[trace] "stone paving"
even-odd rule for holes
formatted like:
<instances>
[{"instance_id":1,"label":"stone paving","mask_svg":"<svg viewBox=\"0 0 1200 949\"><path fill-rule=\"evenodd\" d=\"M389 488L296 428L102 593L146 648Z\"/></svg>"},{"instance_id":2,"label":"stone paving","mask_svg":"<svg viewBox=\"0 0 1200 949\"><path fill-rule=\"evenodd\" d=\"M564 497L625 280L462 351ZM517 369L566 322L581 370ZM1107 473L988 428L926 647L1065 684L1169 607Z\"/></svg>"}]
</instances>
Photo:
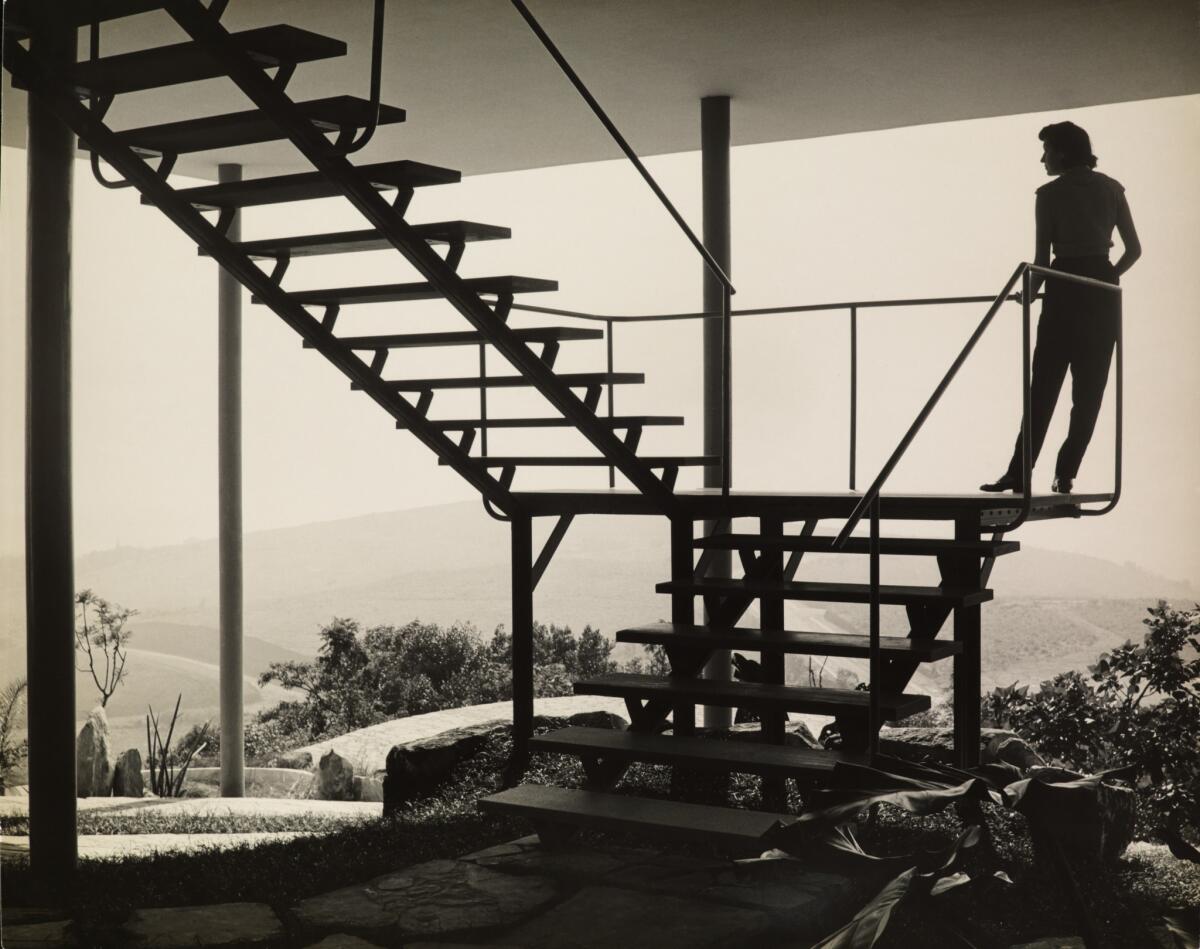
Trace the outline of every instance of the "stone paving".
<instances>
[{"instance_id":1,"label":"stone paving","mask_svg":"<svg viewBox=\"0 0 1200 949\"><path fill-rule=\"evenodd\" d=\"M770 860L737 861L607 845L546 849L533 836L451 860L434 860L311 898L287 908L245 903L138 910L103 932L78 933L72 925L29 909L6 914L3 936L4 949L90 946L175 948L188 946L347 949L506 947L513 949L737 949L744 946L806 946L848 917L865 892L862 883L805 869L796 861Z\"/></svg>"}]
</instances>

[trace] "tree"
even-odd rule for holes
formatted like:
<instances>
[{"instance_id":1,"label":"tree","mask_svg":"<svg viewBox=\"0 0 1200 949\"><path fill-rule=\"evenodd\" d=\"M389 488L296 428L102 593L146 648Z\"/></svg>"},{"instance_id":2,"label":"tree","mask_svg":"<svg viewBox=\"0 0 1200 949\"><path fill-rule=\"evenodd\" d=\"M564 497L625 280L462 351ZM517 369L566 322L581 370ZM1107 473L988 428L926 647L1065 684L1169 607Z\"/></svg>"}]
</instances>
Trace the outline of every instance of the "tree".
<instances>
[{"instance_id":1,"label":"tree","mask_svg":"<svg viewBox=\"0 0 1200 949\"><path fill-rule=\"evenodd\" d=\"M76 653L83 658L76 660L79 671L88 671L101 695L100 706L104 707L125 676L125 667L127 659L127 644L133 633L124 626L137 611L112 604L96 595L88 588L77 594L75 599L77 622L75 633ZM102 656L103 668L99 667Z\"/></svg>"},{"instance_id":2,"label":"tree","mask_svg":"<svg viewBox=\"0 0 1200 949\"><path fill-rule=\"evenodd\" d=\"M1098 771L1126 764L1137 765L1145 777L1137 792L1143 804L1142 831L1147 833L1189 825L1200 829L1200 605L1189 611L1177 611L1160 601L1144 622L1147 629L1140 645L1131 641L1100 657L1087 676L1072 670L1041 684L1037 692L1014 685L993 691L983 699L983 722L1016 730L1046 756L1057 759L1078 771Z\"/></svg>"},{"instance_id":3,"label":"tree","mask_svg":"<svg viewBox=\"0 0 1200 949\"><path fill-rule=\"evenodd\" d=\"M23 676L12 681L0 691L0 791L7 787L10 777L20 768L28 754L28 740L23 738L17 740L17 735L24 720L27 685L27 681Z\"/></svg>"}]
</instances>

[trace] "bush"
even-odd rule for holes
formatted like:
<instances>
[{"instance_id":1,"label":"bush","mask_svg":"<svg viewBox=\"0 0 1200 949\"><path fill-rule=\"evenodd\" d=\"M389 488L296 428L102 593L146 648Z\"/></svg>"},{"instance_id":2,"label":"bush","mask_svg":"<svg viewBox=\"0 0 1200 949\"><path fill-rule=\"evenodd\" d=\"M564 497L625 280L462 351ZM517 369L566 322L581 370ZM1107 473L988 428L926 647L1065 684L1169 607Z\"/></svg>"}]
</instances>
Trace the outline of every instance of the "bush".
<instances>
[{"instance_id":1,"label":"bush","mask_svg":"<svg viewBox=\"0 0 1200 949\"><path fill-rule=\"evenodd\" d=\"M446 627L414 621L402 627L378 626L362 631L355 620L337 617L321 631L321 646L314 662L273 662L259 678L259 685L273 682L304 693L301 700L285 701L259 714L246 728L246 754L256 758L292 746L334 736L388 720L450 708L508 700L512 697L512 637L501 625L487 642L468 623ZM535 695L541 696L570 695L574 678L615 671L617 665L611 658L612 644L590 624L577 636L569 627L534 623L532 641Z\"/></svg>"},{"instance_id":2,"label":"bush","mask_svg":"<svg viewBox=\"0 0 1200 949\"><path fill-rule=\"evenodd\" d=\"M1028 687L1008 686L983 697L983 723L1009 728L1021 734L1044 754L1077 771L1095 772L1126 764L1136 764L1144 777L1139 784L1141 834L1147 835L1166 827L1200 829L1200 604L1190 611L1176 611L1161 601L1144 621L1147 630L1140 645L1131 641L1100 657L1087 676L1075 671L1059 674L1032 693Z\"/></svg>"}]
</instances>

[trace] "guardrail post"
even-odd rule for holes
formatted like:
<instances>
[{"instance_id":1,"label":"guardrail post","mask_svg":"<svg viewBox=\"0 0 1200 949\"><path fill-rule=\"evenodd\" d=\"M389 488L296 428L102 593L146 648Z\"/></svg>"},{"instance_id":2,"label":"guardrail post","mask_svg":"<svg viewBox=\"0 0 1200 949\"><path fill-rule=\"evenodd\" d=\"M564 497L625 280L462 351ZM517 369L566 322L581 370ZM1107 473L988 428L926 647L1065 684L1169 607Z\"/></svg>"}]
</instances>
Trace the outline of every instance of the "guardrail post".
<instances>
[{"instance_id":1,"label":"guardrail post","mask_svg":"<svg viewBox=\"0 0 1200 949\"><path fill-rule=\"evenodd\" d=\"M880 690L883 684L883 674L880 639L880 500L878 496L873 499L870 509L869 570L870 578L869 631L869 690L868 753L869 757L873 762L878 753L878 738L881 725L880 702Z\"/></svg>"},{"instance_id":2,"label":"guardrail post","mask_svg":"<svg viewBox=\"0 0 1200 949\"><path fill-rule=\"evenodd\" d=\"M1024 499L1024 509L1027 517L1031 502L1032 474L1031 401L1031 305L1032 275L1027 267L1022 273L1022 350L1021 373L1022 395L1022 488Z\"/></svg>"},{"instance_id":3,"label":"guardrail post","mask_svg":"<svg viewBox=\"0 0 1200 949\"><path fill-rule=\"evenodd\" d=\"M610 379L607 386L607 406L608 418L612 418L614 414L614 386L611 380L614 369L614 321L609 319L605 321L605 332L607 355L607 369ZM615 467L610 465L608 470L609 488L615 488Z\"/></svg>"},{"instance_id":4,"label":"guardrail post","mask_svg":"<svg viewBox=\"0 0 1200 949\"><path fill-rule=\"evenodd\" d=\"M850 348L849 352L850 364L849 421L849 490L854 491L856 487L857 427L857 381L858 359L857 326L857 306L850 306Z\"/></svg>"}]
</instances>

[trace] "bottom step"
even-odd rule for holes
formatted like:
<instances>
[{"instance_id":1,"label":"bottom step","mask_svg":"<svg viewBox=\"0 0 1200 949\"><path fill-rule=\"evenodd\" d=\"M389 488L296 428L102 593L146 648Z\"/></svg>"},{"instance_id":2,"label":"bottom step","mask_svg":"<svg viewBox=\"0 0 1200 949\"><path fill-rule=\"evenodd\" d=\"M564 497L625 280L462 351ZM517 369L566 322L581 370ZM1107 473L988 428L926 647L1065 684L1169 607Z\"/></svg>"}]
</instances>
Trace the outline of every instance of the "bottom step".
<instances>
[{"instance_id":1,"label":"bottom step","mask_svg":"<svg viewBox=\"0 0 1200 949\"><path fill-rule=\"evenodd\" d=\"M798 818L788 815L744 810L534 785L522 785L481 799L478 806L485 812L520 816L537 823L568 825L603 830L633 831L671 839L708 843L740 851L757 852L768 848L760 838L780 822L791 823Z\"/></svg>"},{"instance_id":2,"label":"bottom step","mask_svg":"<svg viewBox=\"0 0 1200 949\"><path fill-rule=\"evenodd\" d=\"M600 728L569 727L531 738L530 746L533 751L681 766L691 769L714 771L721 773L745 773L792 778L831 774L837 762L866 763L866 756L847 752L704 737L668 736Z\"/></svg>"}]
</instances>

